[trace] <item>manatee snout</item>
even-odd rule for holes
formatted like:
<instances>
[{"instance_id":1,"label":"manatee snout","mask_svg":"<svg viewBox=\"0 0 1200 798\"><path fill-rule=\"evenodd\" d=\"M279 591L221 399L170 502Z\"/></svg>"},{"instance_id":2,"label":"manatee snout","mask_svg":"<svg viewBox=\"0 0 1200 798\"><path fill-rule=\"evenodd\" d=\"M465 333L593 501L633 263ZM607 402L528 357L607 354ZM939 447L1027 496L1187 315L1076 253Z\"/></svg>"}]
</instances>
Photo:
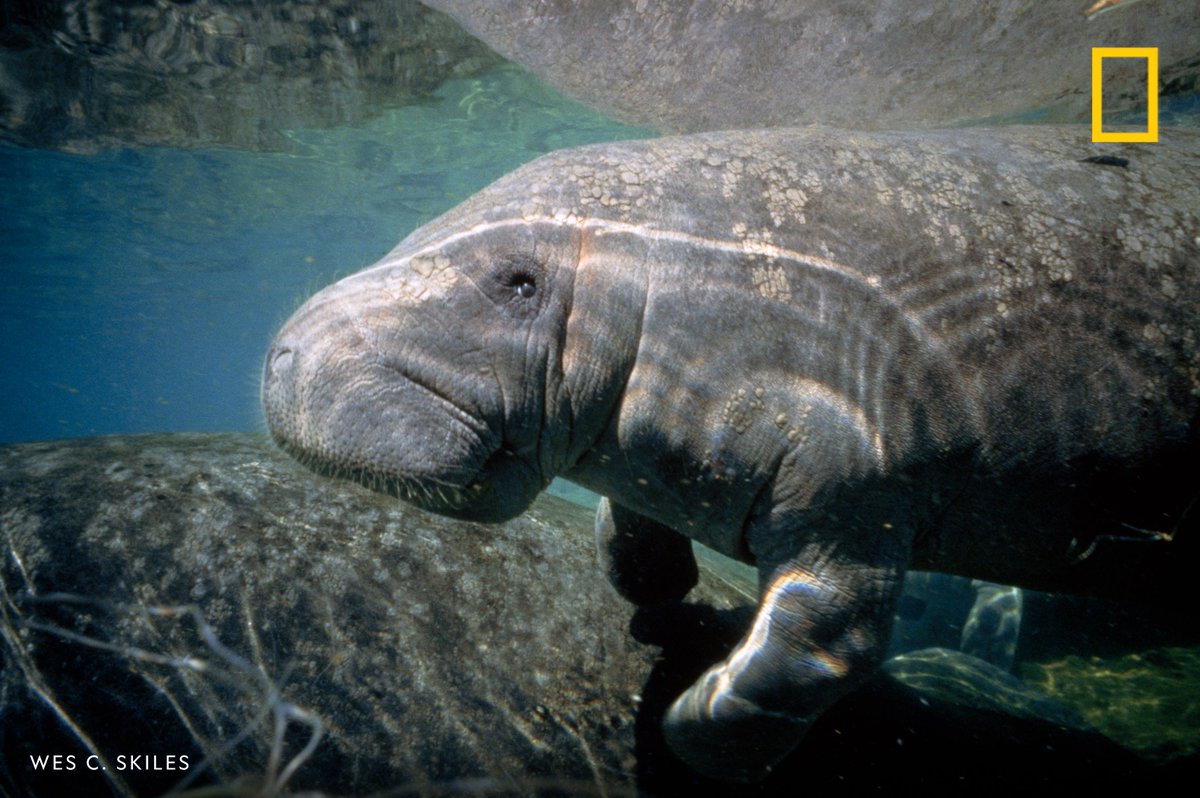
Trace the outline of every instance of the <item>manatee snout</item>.
<instances>
[{"instance_id":1,"label":"manatee snout","mask_svg":"<svg viewBox=\"0 0 1200 798\"><path fill-rule=\"evenodd\" d=\"M519 514L542 487L540 476L520 462L505 444L496 417L502 400L468 324L452 326L446 323L447 308L461 302L450 292L422 299L421 273L406 259L397 259L384 268L351 276L314 295L284 324L267 352L262 372L261 403L269 431L279 445L317 473L349 479L436 512L478 521L502 521Z\"/></svg>"},{"instance_id":2,"label":"manatee snout","mask_svg":"<svg viewBox=\"0 0 1200 798\"><path fill-rule=\"evenodd\" d=\"M278 431L287 426L291 408L295 407L296 403L295 343L286 339L277 339L269 348L264 366L261 384L261 398L265 416L272 434L279 438Z\"/></svg>"},{"instance_id":3,"label":"manatee snout","mask_svg":"<svg viewBox=\"0 0 1200 798\"><path fill-rule=\"evenodd\" d=\"M330 288L309 299L283 326L269 348L263 367L261 397L265 418L272 436L284 447L299 453L319 448L342 414L334 413L335 391L329 390L341 380L367 352L350 314L329 298Z\"/></svg>"}]
</instances>

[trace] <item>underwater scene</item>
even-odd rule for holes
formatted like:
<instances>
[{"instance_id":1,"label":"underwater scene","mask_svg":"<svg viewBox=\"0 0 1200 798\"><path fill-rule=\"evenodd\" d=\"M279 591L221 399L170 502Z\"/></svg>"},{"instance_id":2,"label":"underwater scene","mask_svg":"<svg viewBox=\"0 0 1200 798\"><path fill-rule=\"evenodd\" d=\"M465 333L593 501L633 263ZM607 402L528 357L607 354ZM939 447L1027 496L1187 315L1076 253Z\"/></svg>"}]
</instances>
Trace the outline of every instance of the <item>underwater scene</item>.
<instances>
[{"instance_id":1,"label":"underwater scene","mask_svg":"<svg viewBox=\"0 0 1200 798\"><path fill-rule=\"evenodd\" d=\"M0 32L0 794L15 796L792 795L803 788L1162 787L1200 774L1200 622L1194 612L1200 416L1200 6L1155 0L961 4L942 0L750 2L303 0L3 0Z\"/></svg>"}]
</instances>

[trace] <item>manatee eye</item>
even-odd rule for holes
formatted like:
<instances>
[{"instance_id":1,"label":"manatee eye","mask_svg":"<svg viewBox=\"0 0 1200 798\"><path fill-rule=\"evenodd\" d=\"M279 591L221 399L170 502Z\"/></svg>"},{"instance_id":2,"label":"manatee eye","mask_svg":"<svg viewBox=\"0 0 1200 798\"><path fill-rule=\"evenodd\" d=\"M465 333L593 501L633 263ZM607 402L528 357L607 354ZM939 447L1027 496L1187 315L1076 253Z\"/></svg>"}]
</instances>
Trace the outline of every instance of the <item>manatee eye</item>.
<instances>
[{"instance_id":1,"label":"manatee eye","mask_svg":"<svg viewBox=\"0 0 1200 798\"><path fill-rule=\"evenodd\" d=\"M536 284L533 278L527 275L518 275L514 277L513 284L514 291L519 298L525 299L529 299L533 297L537 290Z\"/></svg>"},{"instance_id":2,"label":"manatee eye","mask_svg":"<svg viewBox=\"0 0 1200 798\"><path fill-rule=\"evenodd\" d=\"M516 318L529 319L537 315L548 289L542 282L545 275L544 266L533 259L523 255L511 254L497 259L492 265L491 278L483 283L485 293L507 313Z\"/></svg>"}]
</instances>

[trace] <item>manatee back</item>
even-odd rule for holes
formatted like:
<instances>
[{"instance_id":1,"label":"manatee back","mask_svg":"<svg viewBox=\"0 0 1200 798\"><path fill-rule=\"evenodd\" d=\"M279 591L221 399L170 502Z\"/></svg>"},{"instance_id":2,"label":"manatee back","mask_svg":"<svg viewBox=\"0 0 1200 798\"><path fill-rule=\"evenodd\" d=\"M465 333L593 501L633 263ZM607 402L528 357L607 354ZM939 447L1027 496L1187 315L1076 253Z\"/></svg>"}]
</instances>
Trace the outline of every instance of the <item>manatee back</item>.
<instances>
[{"instance_id":1,"label":"manatee back","mask_svg":"<svg viewBox=\"0 0 1200 798\"><path fill-rule=\"evenodd\" d=\"M977 441L997 463L1021 457L1032 445L1065 459L1102 447L1114 457L1135 457L1171 441L1193 440L1200 383L1200 133L1167 129L1157 144L1110 146L1091 143L1086 128L1042 126L875 134L814 130L739 131L600 145L551 154L507 177L463 206L465 215L557 219L595 234L640 238L648 255L614 263L615 277L646 269L663 319L660 365L703 361L730 341L737 341L739 369L757 374L805 375L853 403L883 436L890 457L918 456L923 447ZM781 336L742 334L746 318Z\"/></svg>"}]
</instances>

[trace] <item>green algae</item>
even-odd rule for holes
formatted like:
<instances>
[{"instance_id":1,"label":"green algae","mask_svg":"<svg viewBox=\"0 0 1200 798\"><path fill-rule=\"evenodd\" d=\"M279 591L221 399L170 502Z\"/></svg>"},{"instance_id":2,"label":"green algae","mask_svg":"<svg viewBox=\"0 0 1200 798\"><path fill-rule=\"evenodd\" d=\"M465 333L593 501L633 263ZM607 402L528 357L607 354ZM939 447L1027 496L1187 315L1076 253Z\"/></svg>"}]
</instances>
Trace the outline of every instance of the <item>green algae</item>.
<instances>
[{"instance_id":1,"label":"green algae","mask_svg":"<svg viewBox=\"0 0 1200 798\"><path fill-rule=\"evenodd\" d=\"M1200 752L1200 648L1163 647L1115 658L1069 656L1049 663L1025 663L1019 667L1022 678L1079 712L1089 724L1115 741L1151 762L1163 764Z\"/></svg>"}]
</instances>

